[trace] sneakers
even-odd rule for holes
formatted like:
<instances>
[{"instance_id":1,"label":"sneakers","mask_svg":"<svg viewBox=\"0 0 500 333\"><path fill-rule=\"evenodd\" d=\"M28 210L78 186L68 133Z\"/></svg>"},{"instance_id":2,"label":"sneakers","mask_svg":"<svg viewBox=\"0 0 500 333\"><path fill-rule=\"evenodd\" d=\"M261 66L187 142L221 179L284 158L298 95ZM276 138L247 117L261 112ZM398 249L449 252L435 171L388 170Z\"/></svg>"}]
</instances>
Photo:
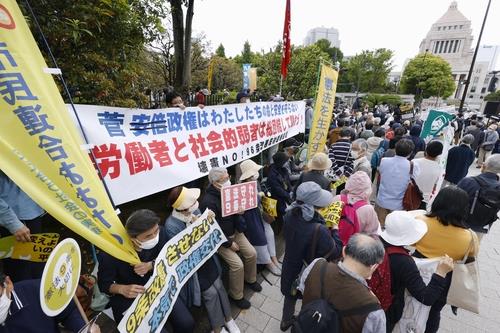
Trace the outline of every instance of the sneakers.
<instances>
[{"instance_id":1,"label":"sneakers","mask_svg":"<svg viewBox=\"0 0 500 333\"><path fill-rule=\"evenodd\" d=\"M295 320L295 316L293 316L291 320L285 321L282 320L280 324L280 330L284 332L288 330L293 324Z\"/></svg>"},{"instance_id":2,"label":"sneakers","mask_svg":"<svg viewBox=\"0 0 500 333\"><path fill-rule=\"evenodd\" d=\"M242 298L238 300L234 299L230 297L230 298L235 304L238 308L243 309L249 309L251 307L251 303L247 300L244 298Z\"/></svg>"},{"instance_id":3,"label":"sneakers","mask_svg":"<svg viewBox=\"0 0 500 333\"><path fill-rule=\"evenodd\" d=\"M250 283L245 282L248 286L251 289L256 292L258 292L262 291L262 287L258 282Z\"/></svg>"},{"instance_id":4,"label":"sneakers","mask_svg":"<svg viewBox=\"0 0 500 333\"><path fill-rule=\"evenodd\" d=\"M281 270L277 266L272 263L266 265L266 269L272 274L279 277L280 275L281 277Z\"/></svg>"},{"instance_id":5,"label":"sneakers","mask_svg":"<svg viewBox=\"0 0 500 333\"><path fill-rule=\"evenodd\" d=\"M235 319L231 319L231 320L225 323L226 328L227 328L229 333L241 333L239 328L234 320Z\"/></svg>"}]
</instances>

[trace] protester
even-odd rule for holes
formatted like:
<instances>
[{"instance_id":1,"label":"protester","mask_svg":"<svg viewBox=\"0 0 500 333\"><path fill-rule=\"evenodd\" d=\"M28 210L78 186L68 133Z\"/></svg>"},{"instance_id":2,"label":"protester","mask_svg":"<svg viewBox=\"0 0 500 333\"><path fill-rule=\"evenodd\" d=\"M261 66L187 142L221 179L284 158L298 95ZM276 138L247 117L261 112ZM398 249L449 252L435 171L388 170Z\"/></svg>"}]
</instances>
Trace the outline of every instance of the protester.
<instances>
[{"instance_id":1,"label":"protester","mask_svg":"<svg viewBox=\"0 0 500 333\"><path fill-rule=\"evenodd\" d=\"M367 155L368 145L365 139L356 139L352 144L351 155L354 160L353 165L353 173L360 171L365 172L370 179L372 174L371 162L367 159Z\"/></svg>"},{"instance_id":2,"label":"protester","mask_svg":"<svg viewBox=\"0 0 500 333\"><path fill-rule=\"evenodd\" d=\"M345 128L340 131L340 139L336 143L332 144L329 150L328 156L332 162L332 166L329 171L328 176L331 180L335 180L341 178L342 176L349 177L353 172L353 166L354 160L351 154L351 131L349 128ZM341 191L341 188L337 190Z\"/></svg>"},{"instance_id":3,"label":"protester","mask_svg":"<svg viewBox=\"0 0 500 333\"><path fill-rule=\"evenodd\" d=\"M300 285L303 292L302 308L311 302L321 297L321 275L324 274L323 283L324 293L329 303L338 311L357 310L350 314L340 316L340 332L360 333L364 332L381 333L386 333L386 320L384 312L378 300L368 287L366 281L371 278L373 273L384 258L384 248L381 241L370 236L361 233L352 236L343 250L343 260L338 263L330 263L320 258L313 261L303 272Z\"/></svg>"},{"instance_id":4,"label":"protester","mask_svg":"<svg viewBox=\"0 0 500 333\"><path fill-rule=\"evenodd\" d=\"M425 141L420 137L420 134L422 129L419 125L415 125L411 127L410 132L409 138L411 139L414 144L414 148L410 158L411 161L419 151L425 151L426 145Z\"/></svg>"},{"instance_id":5,"label":"protester","mask_svg":"<svg viewBox=\"0 0 500 333\"><path fill-rule=\"evenodd\" d=\"M85 322L76 306L74 301L72 300L61 313L56 316L47 316L42 309L40 297L40 288L41 280L37 279L26 280L13 283L10 278L2 273L0 273L0 333L36 333L40 332L49 333L60 333L59 324L63 324L64 328L72 332L77 333L85 326ZM100 329L97 325L93 325L89 333L99 333Z\"/></svg>"},{"instance_id":6,"label":"protester","mask_svg":"<svg viewBox=\"0 0 500 333\"><path fill-rule=\"evenodd\" d=\"M454 139L454 143L456 146L459 142L463 132L464 128L464 117L463 113L458 113L456 118L452 123L455 130Z\"/></svg>"},{"instance_id":7,"label":"protester","mask_svg":"<svg viewBox=\"0 0 500 333\"><path fill-rule=\"evenodd\" d=\"M451 258L446 256L441 259L437 267L436 273L433 274L430 282L426 285L422 279L421 275L417 266L406 248L416 243L424 236L428 229L424 221L415 219L412 214L402 211L395 211L387 215L385 225L385 229L380 235L388 257L392 300L390 307L385 311L387 322L387 332L392 332L395 325L401 318L405 304L404 296L406 290L417 300L427 306L431 306L444 291L446 284L445 278L447 273L453 269L453 262Z\"/></svg>"},{"instance_id":8,"label":"protester","mask_svg":"<svg viewBox=\"0 0 500 333\"><path fill-rule=\"evenodd\" d=\"M174 92L168 92L165 97L166 101L167 107L177 107L184 111L185 107L182 97L178 93Z\"/></svg>"},{"instance_id":9,"label":"protester","mask_svg":"<svg viewBox=\"0 0 500 333\"><path fill-rule=\"evenodd\" d=\"M384 224L385 218L391 211L403 209L403 197L410 181L410 169L411 165L408 159L412 152L414 147L413 141L407 139L402 139L397 142L395 149L396 156L388 158L383 158L378 169L380 176L380 182L375 209L382 227ZM419 171L417 166L413 166L413 177L417 176Z\"/></svg>"},{"instance_id":10,"label":"protester","mask_svg":"<svg viewBox=\"0 0 500 333\"><path fill-rule=\"evenodd\" d=\"M206 89L202 89L201 87L197 87L196 90L195 101L197 106L202 106L206 105L206 95L208 95L208 90Z\"/></svg>"},{"instance_id":11,"label":"protester","mask_svg":"<svg viewBox=\"0 0 500 333\"><path fill-rule=\"evenodd\" d=\"M141 261L139 264L133 265L118 259L105 252L100 252L98 256L99 266L97 278L99 289L110 296L110 305L113 312L114 320L119 323L128 309L133 303L135 298L145 291L144 285L148 282L153 272L155 260L168 240L164 227L160 226L160 218L152 211L144 209L133 212L126 221L125 228ZM180 296L175 302L168 319L175 332L193 332L195 324L191 313Z\"/></svg>"},{"instance_id":12,"label":"protester","mask_svg":"<svg viewBox=\"0 0 500 333\"><path fill-rule=\"evenodd\" d=\"M277 217L273 227L276 234L279 234L283 225L283 217L285 213L286 206L292 202L292 187L288 170L284 166L289 159L287 154L283 152L278 152L272 156L274 163L270 166L267 178L267 182L272 198L277 200Z\"/></svg>"},{"instance_id":13,"label":"protester","mask_svg":"<svg viewBox=\"0 0 500 333\"><path fill-rule=\"evenodd\" d=\"M262 207L259 199L259 206L255 208L245 211L244 216L246 226L245 235L249 241L255 248L257 256L256 263L259 265L266 265L267 270L271 272L273 275L280 276L281 272L279 268L279 264L276 255L275 238L274 233L270 224L264 221ZM251 160L245 160L240 165L241 172L240 181L243 182L258 181L259 177L259 172L262 167ZM258 184L258 190L260 187Z\"/></svg>"},{"instance_id":14,"label":"protester","mask_svg":"<svg viewBox=\"0 0 500 333\"><path fill-rule=\"evenodd\" d=\"M18 242L31 242L31 234L37 234L42 232L42 221L45 211L24 192L5 174L0 169L0 233L3 238L12 234ZM13 282L17 282L28 279L34 279L41 278L43 271L44 264L30 261L6 258L2 260L4 273L10 276Z\"/></svg>"},{"instance_id":15,"label":"protester","mask_svg":"<svg viewBox=\"0 0 500 333\"><path fill-rule=\"evenodd\" d=\"M359 138L361 138L367 140L371 137L375 136L374 135L373 128L373 122L368 122L368 121L365 123L364 130L360 133Z\"/></svg>"},{"instance_id":16,"label":"protester","mask_svg":"<svg viewBox=\"0 0 500 333\"><path fill-rule=\"evenodd\" d=\"M368 147L366 157L370 162L374 152L378 149L382 141L384 141L385 131L385 130L380 128L375 131L374 136L367 139L367 143Z\"/></svg>"},{"instance_id":17,"label":"protester","mask_svg":"<svg viewBox=\"0 0 500 333\"><path fill-rule=\"evenodd\" d=\"M472 148L474 152L476 152L479 146L480 140L480 138L482 131L480 127L478 127L478 124L476 120L472 120L474 121L471 121L471 125L467 127L465 134L469 134L473 135L474 139L473 143L471 144L471 148Z\"/></svg>"},{"instance_id":18,"label":"protester","mask_svg":"<svg viewBox=\"0 0 500 333\"><path fill-rule=\"evenodd\" d=\"M496 154L488 157L481 170L481 174L475 177L468 177L463 179L458 183L458 187L466 191L469 198L469 203L471 208L481 208L478 206L483 206L480 211L470 211L474 214L468 216L468 224L477 234L480 240L481 240L491 227L492 223L496 221L498 216L498 212L500 209L500 154ZM485 194L481 195L482 190ZM486 200L486 202L481 202Z\"/></svg>"},{"instance_id":19,"label":"protester","mask_svg":"<svg viewBox=\"0 0 500 333\"><path fill-rule=\"evenodd\" d=\"M339 118L336 122L337 126L333 129L329 131L328 147L337 142L340 137L340 132L345 128L344 126L346 125L344 121L340 119Z\"/></svg>"},{"instance_id":20,"label":"protester","mask_svg":"<svg viewBox=\"0 0 500 333\"><path fill-rule=\"evenodd\" d=\"M288 171L291 183L295 182L299 179L302 169L297 166L295 159L295 155L298 151L302 144L302 143L293 138L288 138L290 139L285 140L282 146L284 151L288 155L288 159L284 166Z\"/></svg>"},{"instance_id":21,"label":"protester","mask_svg":"<svg viewBox=\"0 0 500 333\"><path fill-rule=\"evenodd\" d=\"M469 230L466 223L467 215L469 208L469 199L467 193L463 190L455 186L448 186L440 190L433 202L430 211L427 215L417 216L417 219L423 220L427 225L428 231L416 244L416 250L413 256L424 258L437 258L447 255L454 260L462 260L473 242L478 246L477 236L473 231ZM446 285L444 290L439 296L432 306L428 318L425 332L430 333L438 332L439 326L441 309L446 305L446 299L451 280L451 274L446 275ZM473 257L477 255L478 251L477 246L471 249L469 256Z\"/></svg>"},{"instance_id":22,"label":"protester","mask_svg":"<svg viewBox=\"0 0 500 333\"><path fill-rule=\"evenodd\" d=\"M230 179L226 169L218 167L214 167L209 171L208 179L210 184L207 189L200 203L200 210L203 211L208 208L215 213L215 217L226 237L228 241L222 244L218 251L219 256L229 265L229 296L237 306L243 309L247 309L251 306L250 302L244 298L244 284L246 283L253 290L259 292L262 288L256 279L256 250L250 243L244 234L244 220L242 216L243 212L230 216L222 217L221 196L221 191L223 187L231 185ZM242 258L238 255L238 251L241 256Z\"/></svg>"},{"instance_id":23,"label":"protester","mask_svg":"<svg viewBox=\"0 0 500 333\"><path fill-rule=\"evenodd\" d=\"M239 103L246 103L250 102L250 98L248 93L245 91L241 91L237 94L236 98L236 102Z\"/></svg>"},{"instance_id":24,"label":"protester","mask_svg":"<svg viewBox=\"0 0 500 333\"><path fill-rule=\"evenodd\" d=\"M360 171L353 174L347 181L344 193L338 195L333 199L336 201L342 201L344 204L341 215L341 219L348 214L346 214L347 209L355 209L354 215L355 221L351 221L351 223L347 223L348 227L355 224L359 226L359 230L354 231L365 233L371 235L376 235L381 227L376 213L373 206L370 204L369 200L372 191L371 180L364 172ZM352 228L342 229L342 223L339 227L339 235L343 243L345 245L352 234Z\"/></svg>"},{"instance_id":25,"label":"protester","mask_svg":"<svg viewBox=\"0 0 500 333\"><path fill-rule=\"evenodd\" d=\"M471 147L471 145L474 141L474 136L471 134L466 134L462 139L460 145L452 148L448 152L445 176L443 186L451 185L455 185L459 183L467 174L470 167L474 161L475 157L474 152Z\"/></svg>"},{"instance_id":26,"label":"protester","mask_svg":"<svg viewBox=\"0 0 500 333\"><path fill-rule=\"evenodd\" d=\"M423 195L423 199L420 208L425 210L432 194L436 189L437 183L442 173L442 170L438 160L443 151L443 144L439 141L435 140L430 142L425 149L425 157L413 160L413 163L420 172L414 178L419 189Z\"/></svg>"},{"instance_id":27,"label":"protester","mask_svg":"<svg viewBox=\"0 0 500 333\"><path fill-rule=\"evenodd\" d=\"M320 152L313 155L309 161L307 167L308 171L302 173L297 182L294 189L294 198L296 197L296 193L298 186L303 183L310 181L317 183L323 189L329 191L331 190L331 182L328 178L324 176L325 172L330 169L332 165L331 161L325 153Z\"/></svg>"},{"instance_id":28,"label":"protester","mask_svg":"<svg viewBox=\"0 0 500 333\"><path fill-rule=\"evenodd\" d=\"M197 281L190 287L192 295L187 295L195 299L198 287L204 303L212 329L214 333L222 333L226 332L235 333L241 332L232 317L231 309L227 293L220 278L221 272L215 256L206 261L196 272L196 280L192 277L190 281ZM200 189L190 189L179 186L170 190L167 200L167 206L173 208L172 213L167 219L165 223L166 232L169 239L181 232L198 218L200 214L198 199L200 195ZM186 284L182 289L186 289Z\"/></svg>"},{"instance_id":29,"label":"protester","mask_svg":"<svg viewBox=\"0 0 500 333\"><path fill-rule=\"evenodd\" d=\"M481 144L480 142L477 163L477 168L481 168L486 159L490 156L495 146L495 145L499 138L499 134L497 132L497 124L490 124L487 130L485 130L483 134L484 138L483 137Z\"/></svg>"},{"instance_id":30,"label":"protester","mask_svg":"<svg viewBox=\"0 0 500 333\"><path fill-rule=\"evenodd\" d=\"M298 278L304 262L308 264L316 258L323 257L329 260L335 259L339 257L341 244L337 230L334 230L332 236L325 225L325 221L317 211L317 209L330 205L333 201L333 197L331 193L323 189L317 184L313 182L305 182L300 185L297 190L297 198L287 210L285 217L284 231L285 241L285 252L283 262L281 281L281 291L284 296L283 312L280 327L282 331L286 331L293 323L293 315L297 298L294 283Z\"/></svg>"},{"instance_id":31,"label":"protester","mask_svg":"<svg viewBox=\"0 0 500 333\"><path fill-rule=\"evenodd\" d=\"M314 110L312 106L313 99L308 99L306 100L305 115L305 142L309 142L309 136L312 125Z\"/></svg>"}]
</instances>

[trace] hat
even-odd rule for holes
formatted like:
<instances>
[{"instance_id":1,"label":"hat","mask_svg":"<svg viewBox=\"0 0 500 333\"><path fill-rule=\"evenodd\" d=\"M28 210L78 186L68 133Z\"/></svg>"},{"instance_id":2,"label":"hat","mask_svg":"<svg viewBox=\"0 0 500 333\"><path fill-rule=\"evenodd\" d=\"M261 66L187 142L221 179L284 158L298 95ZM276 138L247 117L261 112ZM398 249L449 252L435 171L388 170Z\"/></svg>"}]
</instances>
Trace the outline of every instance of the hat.
<instances>
[{"instance_id":1,"label":"hat","mask_svg":"<svg viewBox=\"0 0 500 333\"><path fill-rule=\"evenodd\" d=\"M308 162L307 166L309 170L318 170L322 171L330 169L332 165L332 162L325 153L319 152L315 154L314 154L312 158Z\"/></svg>"},{"instance_id":2,"label":"hat","mask_svg":"<svg viewBox=\"0 0 500 333\"><path fill-rule=\"evenodd\" d=\"M278 152L273 155L273 163L280 167L281 167L287 162L289 158L287 154L283 152Z\"/></svg>"},{"instance_id":3,"label":"hat","mask_svg":"<svg viewBox=\"0 0 500 333\"><path fill-rule=\"evenodd\" d=\"M283 148L295 147L299 147L302 146L302 143L293 138L289 138L283 142Z\"/></svg>"},{"instance_id":4,"label":"hat","mask_svg":"<svg viewBox=\"0 0 500 333\"><path fill-rule=\"evenodd\" d=\"M424 221L416 219L413 214L405 211L395 211L389 214L388 214L385 220L385 230L380 233L380 237L390 244L397 246L405 246L412 245L419 241L427 232L428 228Z\"/></svg>"},{"instance_id":5,"label":"hat","mask_svg":"<svg viewBox=\"0 0 500 333\"><path fill-rule=\"evenodd\" d=\"M467 144L469 145L473 143L475 139L473 135L472 134L468 134L464 136L461 141L462 143Z\"/></svg>"},{"instance_id":6,"label":"hat","mask_svg":"<svg viewBox=\"0 0 500 333\"><path fill-rule=\"evenodd\" d=\"M172 205L173 208L179 211L181 211L187 209L192 206L197 201L200 196L200 189L196 188L190 188L182 187L182 189L178 197L174 203Z\"/></svg>"},{"instance_id":7,"label":"hat","mask_svg":"<svg viewBox=\"0 0 500 333\"><path fill-rule=\"evenodd\" d=\"M240 181L247 179L253 176L258 173L261 168L262 170L262 166L258 164L251 160L246 160L240 163L240 168L241 172Z\"/></svg>"},{"instance_id":8,"label":"hat","mask_svg":"<svg viewBox=\"0 0 500 333\"><path fill-rule=\"evenodd\" d=\"M201 90L202 94L206 96L210 95L210 91L209 90L205 88L206 89L203 89Z\"/></svg>"},{"instance_id":9,"label":"hat","mask_svg":"<svg viewBox=\"0 0 500 333\"><path fill-rule=\"evenodd\" d=\"M242 91L238 93L236 97L236 102L239 103L240 103L241 98L248 97L249 97L247 93L243 91Z\"/></svg>"},{"instance_id":10,"label":"hat","mask_svg":"<svg viewBox=\"0 0 500 333\"><path fill-rule=\"evenodd\" d=\"M296 194L296 200L304 202L306 204L312 205L318 207L325 207L330 205L334 200L334 198L331 192L322 189L317 183L313 182L304 182L298 186Z\"/></svg>"}]
</instances>

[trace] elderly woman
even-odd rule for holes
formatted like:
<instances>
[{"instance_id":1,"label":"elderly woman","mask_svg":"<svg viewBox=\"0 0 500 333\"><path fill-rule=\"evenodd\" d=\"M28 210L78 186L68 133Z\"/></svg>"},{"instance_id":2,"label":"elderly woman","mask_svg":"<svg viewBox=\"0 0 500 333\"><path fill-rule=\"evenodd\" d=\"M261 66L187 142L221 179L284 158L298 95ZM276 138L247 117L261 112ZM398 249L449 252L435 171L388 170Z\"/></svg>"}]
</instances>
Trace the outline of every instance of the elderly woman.
<instances>
[{"instance_id":1,"label":"elderly woman","mask_svg":"<svg viewBox=\"0 0 500 333\"><path fill-rule=\"evenodd\" d=\"M372 171L371 162L367 159L367 155L368 145L366 139L357 139L352 143L351 154L354 160L353 167L353 173L360 171L365 172L371 179Z\"/></svg>"},{"instance_id":2,"label":"elderly woman","mask_svg":"<svg viewBox=\"0 0 500 333\"><path fill-rule=\"evenodd\" d=\"M345 210L348 207L356 209L356 214L357 222L359 225L359 231L371 235L376 235L381 227L376 213L369 200L372 192L372 187L371 180L365 172L359 171L352 175L347 181L345 189L342 194L338 195L334 198L334 201L342 201L344 205L342 214L345 214ZM352 234L353 228L349 227L347 228L339 227L339 235L343 243L345 245Z\"/></svg>"},{"instance_id":3,"label":"elderly woman","mask_svg":"<svg viewBox=\"0 0 500 333\"><path fill-rule=\"evenodd\" d=\"M110 295L110 303L115 321L120 322L124 314L132 304L135 298L144 292L144 286L150 278L154 267L153 263L163 247L167 243L168 237L163 227L159 225L160 219L154 212L146 209L142 209L132 213L126 222L125 229L133 244L142 263L133 266L104 252L99 253L98 285L101 291ZM178 297L168 318L175 332L193 332L195 324L190 312L181 297ZM160 332L166 332L165 328Z\"/></svg>"},{"instance_id":4,"label":"elderly woman","mask_svg":"<svg viewBox=\"0 0 500 333\"><path fill-rule=\"evenodd\" d=\"M478 253L478 243L477 235L467 227L466 222L469 209L469 197L465 191L455 186L448 186L440 190L432 204L430 213L426 215L417 216L417 219L424 221L429 231L416 243L416 250L414 256L426 258L431 258L442 257L446 255L450 256L454 260L462 260L471 245L474 244L469 255L472 257ZM432 306L429 315L426 328L427 333L437 332L439 328L440 318L440 312L446 303L446 299L451 281L451 273L446 276L446 286L439 298Z\"/></svg>"}]
</instances>

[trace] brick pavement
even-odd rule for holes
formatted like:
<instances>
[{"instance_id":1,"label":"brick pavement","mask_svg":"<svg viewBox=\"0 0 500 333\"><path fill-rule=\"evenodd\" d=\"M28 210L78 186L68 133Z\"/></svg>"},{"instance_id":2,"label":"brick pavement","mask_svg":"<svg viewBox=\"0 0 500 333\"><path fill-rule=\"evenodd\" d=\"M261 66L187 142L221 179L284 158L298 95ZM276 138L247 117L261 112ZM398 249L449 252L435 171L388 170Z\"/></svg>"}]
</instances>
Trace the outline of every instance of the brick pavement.
<instances>
[{"instance_id":1,"label":"brick pavement","mask_svg":"<svg viewBox=\"0 0 500 333\"><path fill-rule=\"evenodd\" d=\"M490 233L482 240L478 260L480 272L481 286L480 314L478 315L462 310L458 310L458 317L452 314L448 305L443 309L440 333L466 333L486 332L491 333L500 332L500 226L497 222L493 227ZM283 297L280 291L280 279L265 271L265 276L270 283L262 280L263 291L259 293L254 293L250 298L252 305L250 309L241 311L236 320L242 332L249 333L259 332L272 333L281 332L279 326L283 302ZM472 166L469 175L475 175L479 172ZM297 305L296 312L300 309L300 300Z\"/></svg>"}]
</instances>

